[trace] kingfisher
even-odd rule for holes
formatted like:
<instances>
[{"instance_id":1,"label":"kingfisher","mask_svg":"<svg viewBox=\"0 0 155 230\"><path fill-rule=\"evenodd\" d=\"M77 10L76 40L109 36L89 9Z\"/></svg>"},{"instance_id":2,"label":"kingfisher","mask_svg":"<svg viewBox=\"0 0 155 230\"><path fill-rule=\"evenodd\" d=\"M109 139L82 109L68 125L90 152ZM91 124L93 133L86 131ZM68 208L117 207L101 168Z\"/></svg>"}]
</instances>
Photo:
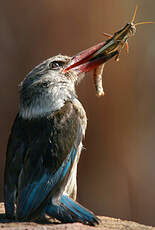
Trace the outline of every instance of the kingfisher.
<instances>
[{"instance_id":1,"label":"kingfisher","mask_svg":"<svg viewBox=\"0 0 155 230\"><path fill-rule=\"evenodd\" d=\"M69 223L78 222L93 226L99 224L99 219L95 214L84 207L76 201L77 191L77 166L80 156L82 148L82 141L85 135L87 120L85 111L77 96L75 87L85 75L85 73L96 68L118 54L118 50L105 56L97 52L104 44L100 43L71 57L59 54L44 61L33 69L21 83L19 92L20 96L19 106L19 110L11 130L7 148L4 178L4 189L5 211L7 218L23 221L34 220L46 215L50 217L55 218L63 223Z\"/></svg>"}]
</instances>

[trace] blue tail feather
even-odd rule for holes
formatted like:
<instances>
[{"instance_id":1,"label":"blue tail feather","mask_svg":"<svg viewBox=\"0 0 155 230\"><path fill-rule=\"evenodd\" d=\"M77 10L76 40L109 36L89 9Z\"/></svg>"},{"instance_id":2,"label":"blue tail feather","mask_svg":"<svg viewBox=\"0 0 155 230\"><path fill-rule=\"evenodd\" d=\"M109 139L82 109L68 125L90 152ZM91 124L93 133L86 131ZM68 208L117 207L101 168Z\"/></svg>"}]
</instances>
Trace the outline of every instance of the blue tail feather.
<instances>
[{"instance_id":1,"label":"blue tail feather","mask_svg":"<svg viewBox=\"0 0 155 230\"><path fill-rule=\"evenodd\" d=\"M69 197L65 195L63 195L61 199L61 200L60 204L56 205L50 204L46 207L46 212L48 215L57 219L64 223L67 223L80 222L84 224L92 225L93 226L99 224L99 220L92 212L85 208L81 205Z\"/></svg>"}]
</instances>

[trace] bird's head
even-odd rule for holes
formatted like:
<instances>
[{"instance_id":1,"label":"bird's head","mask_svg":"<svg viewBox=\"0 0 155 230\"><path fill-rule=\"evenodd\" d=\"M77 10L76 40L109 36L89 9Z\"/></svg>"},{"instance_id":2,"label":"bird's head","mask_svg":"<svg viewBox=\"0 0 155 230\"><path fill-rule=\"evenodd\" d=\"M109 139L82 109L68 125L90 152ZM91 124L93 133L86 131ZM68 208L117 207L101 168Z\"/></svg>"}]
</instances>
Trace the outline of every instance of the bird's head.
<instances>
[{"instance_id":1,"label":"bird's head","mask_svg":"<svg viewBox=\"0 0 155 230\"><path fill-rule=\"evenodd\" d=\"M97 45L81 52L73 57L71 57L60 55L55 56L46 60L34 68L27 76L22 82L20 86L20 101L19 114L25 119L29 119L42 117L52 113L60 109L64 105L66 101L72 100L77 97L75 90L75 85L84 77L85 73L93 69L113 57L117 53L113 53L108 56L103 56L99 54L94 58L94 54L103 44L101 43ZM93 53L93 59L91 57Z\"/></svg>"}]
</instances>

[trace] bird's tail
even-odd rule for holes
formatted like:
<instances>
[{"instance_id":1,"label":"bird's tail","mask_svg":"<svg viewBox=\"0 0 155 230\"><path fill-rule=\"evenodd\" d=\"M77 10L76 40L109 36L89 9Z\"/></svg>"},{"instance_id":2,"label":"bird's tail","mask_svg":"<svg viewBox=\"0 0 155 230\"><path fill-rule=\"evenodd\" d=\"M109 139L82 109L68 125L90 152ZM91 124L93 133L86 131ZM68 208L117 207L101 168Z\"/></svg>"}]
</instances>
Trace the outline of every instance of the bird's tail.
<instances>
[{"instance_id":1,"label":"bird's tail","mask_svg":"<svg viewBox=\"0 0 155 230\"><path fill-rule=\"evenodd\" d=\"M81 205L65 195L63 195L61 199L61 201L59 205L51 205L53 204L48 205L46 211L47 215L48 215L57 219L64 223L68 223L79 222L93 226L99 224L99 220L92 212L85 208Z\"/></svg>"}]
</instances>

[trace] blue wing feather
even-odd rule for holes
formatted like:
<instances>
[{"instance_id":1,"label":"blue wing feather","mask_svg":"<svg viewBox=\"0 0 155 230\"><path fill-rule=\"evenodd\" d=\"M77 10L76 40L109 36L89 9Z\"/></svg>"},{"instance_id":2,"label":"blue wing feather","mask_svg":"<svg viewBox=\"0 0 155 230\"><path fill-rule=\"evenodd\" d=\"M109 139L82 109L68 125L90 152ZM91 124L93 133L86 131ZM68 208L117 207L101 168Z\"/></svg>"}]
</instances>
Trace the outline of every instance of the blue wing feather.
<instances>
[{"instance_id":1,"label":"blue wing feather","mask_svg":"<svg viewBox=\"0 0 155 230\"><path fill-rule=\"evenodd\" d=\"M52 189L58 184L63 183L64 179L67 174L71 169L77 152L77 149L73 146L71 151L68 155L66 159L62 164L61 166L54 175L49 174L45 173L37 184L33 183L34 184L30 184L25 188L24 188L19 197L17 209L17 215L19 219L22 219L30 215L33 211L33 210L37 209L50 193L52 193Z\"/></svg>"},{"instance_id":2,"label":"blue wing feather","mask_svg":"<svg viewBox=\"0 0 155 230\"><path fill-rule=\"evenodd\" d=\"M99 224L99 220L92 212L85 208L81 205L69 197L65 195L62 195L61 200L58 205L50 204L46 206L46 210L45 211L49 216L54 217L58 219L62 222L66 223L71 222L69 223L76 222L80 222L86 224L92 225L93 226Z\"/></svg>"}]
</instances>

